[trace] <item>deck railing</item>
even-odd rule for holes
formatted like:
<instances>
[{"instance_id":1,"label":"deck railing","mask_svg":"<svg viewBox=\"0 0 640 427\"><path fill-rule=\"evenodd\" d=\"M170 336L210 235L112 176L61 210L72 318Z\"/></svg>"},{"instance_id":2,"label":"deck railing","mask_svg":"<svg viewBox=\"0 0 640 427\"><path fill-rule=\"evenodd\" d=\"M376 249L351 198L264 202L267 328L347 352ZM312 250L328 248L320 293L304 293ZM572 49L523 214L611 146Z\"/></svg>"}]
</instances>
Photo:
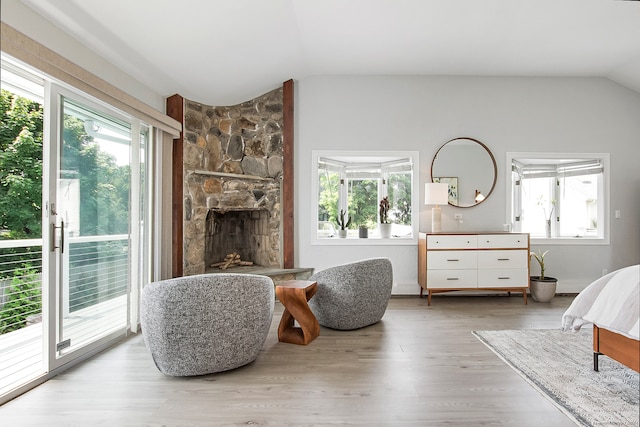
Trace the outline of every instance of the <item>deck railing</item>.
<instances>
[{"instance_id":1,"label":"deck railing","mask_svg":"<svg viewBox=\"0 0 640 427\"><path fill-rule=\"evenodd\" d=\"M24 382L44 373L43 357L42 298L42 239L25 240L0 240L0 396ZM61 256L62 286L62 311L66 331L78 342L83 340L89 322L103 318L105 330L126 318L126 299L129 283L129 259L128 255L129 241L127 235L109 235L107 236L65 237L65 246ZM96 330L95 324L89 330Z\"/></svg>"}]
</instances>

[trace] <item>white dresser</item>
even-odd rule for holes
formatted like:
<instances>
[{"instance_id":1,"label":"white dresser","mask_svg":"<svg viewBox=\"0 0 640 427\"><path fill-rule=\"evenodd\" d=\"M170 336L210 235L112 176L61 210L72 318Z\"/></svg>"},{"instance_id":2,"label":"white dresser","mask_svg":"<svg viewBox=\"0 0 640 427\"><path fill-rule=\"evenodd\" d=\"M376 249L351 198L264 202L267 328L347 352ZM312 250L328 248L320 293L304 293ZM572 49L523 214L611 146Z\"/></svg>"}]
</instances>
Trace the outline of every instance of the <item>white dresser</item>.
<instances>
[{"instance_id":1,"label":"white dresser","mask_svg":"<svg viewBox=\"0 0 640 427\"><path fill-rule=\"evenodd\" d=\"M528 233L419 233L418 260L418 280L421 287L420 296L427 290L429 306L433 293L461 290L482 290L523 292L525 305L527 301L527 292L529 285L529 261L530 245Z\"/></svg>"}]
</instances>

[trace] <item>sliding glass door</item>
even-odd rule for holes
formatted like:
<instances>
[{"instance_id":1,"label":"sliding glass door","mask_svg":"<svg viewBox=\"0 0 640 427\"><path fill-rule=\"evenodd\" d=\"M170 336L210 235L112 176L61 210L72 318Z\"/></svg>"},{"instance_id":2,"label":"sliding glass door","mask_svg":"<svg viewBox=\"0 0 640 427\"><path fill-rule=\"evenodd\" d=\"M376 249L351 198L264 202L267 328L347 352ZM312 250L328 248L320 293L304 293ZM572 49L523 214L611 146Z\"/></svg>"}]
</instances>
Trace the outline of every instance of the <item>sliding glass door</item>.
<instances>
[{"instance_id":1,"label":"sliding glass door","mask_svg":"<svg viewBox=\"0 0 640 427\"><path fill-rule=\"evenodd\" d=\"M0 106L5 113L0 131L1 142L0 161L0 376L0 404L64 365L99 351L138 327L138 297L142 284L151 281L152 225L152 180L148 178L153 162L153 130L139 120L70 88L61 86L45 76L33 74L2 56L2 96Z\"/></svg>"},{"instance_id":2,"label":"sliding glass door","mask_svg":"<svg viewBox=\"0 0 640 427\"><path fill-rule=\"evenodd\" d=\"M51 91L59 108L56 118L57 129L55 146L50 157L51 175L56 177L50 181L49 220L50 280L56 283L55 290L56 331L55 350L56 360L64 360L66 356L83 349L90 350L91 344L112 334L124 334L128 326L130 270L132 263L130 248L131 182L137 175L132 174L132 125L112 112L71 95L67 96L61 88Z\"/></svg>"}]
</instances>

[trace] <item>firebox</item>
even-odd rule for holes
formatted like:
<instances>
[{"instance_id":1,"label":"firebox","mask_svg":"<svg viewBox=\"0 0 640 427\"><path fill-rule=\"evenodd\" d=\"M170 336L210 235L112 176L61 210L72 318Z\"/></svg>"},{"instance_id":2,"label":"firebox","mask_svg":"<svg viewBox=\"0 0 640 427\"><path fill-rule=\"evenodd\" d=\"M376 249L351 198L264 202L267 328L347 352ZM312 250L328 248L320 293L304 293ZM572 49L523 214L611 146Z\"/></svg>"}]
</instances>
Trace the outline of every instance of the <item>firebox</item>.
<instances>
[{"instance_id":1,"label":"firebox","mask_svg":"<svg viewBox=\"0 0 640 427\"><path fill-rule=\"evenodd\" d=\"M205 237L205 262L207 267L224 260L226 256L232 253L238 254L243 261L251 261L255 265L270 267L279 267L278 251L273 252L273 247L278 248L278 241L274 243L272 239L280 239L277 231L271 230L269 222L269 210L236 210L224 211L212 209L207 213Z\"/></svg>"}]
</instances>

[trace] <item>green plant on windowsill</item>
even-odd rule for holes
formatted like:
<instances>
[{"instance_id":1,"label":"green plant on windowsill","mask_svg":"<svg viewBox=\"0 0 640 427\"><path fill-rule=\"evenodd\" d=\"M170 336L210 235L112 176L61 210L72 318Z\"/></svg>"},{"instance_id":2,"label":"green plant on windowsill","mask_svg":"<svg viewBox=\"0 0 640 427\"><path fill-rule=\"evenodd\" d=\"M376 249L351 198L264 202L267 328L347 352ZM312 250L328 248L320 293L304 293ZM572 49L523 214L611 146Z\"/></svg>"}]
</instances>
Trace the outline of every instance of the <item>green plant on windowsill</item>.
<instances>
[{"instance_id":1,"label":"green plant on windowsill","mask_svg":"<svg viewBox=\"0 0 640 427\"><path fill-rule=\"evenodd\" d=\"M388 216L390 205L388 198L388 196L385 196L380 202L379 206L380 222L381 224L385 224L390 223Z\"/></svg>"},{"instance_id":2,"label":"green plant on windowsill","mask_svg":"<svg viewBox=\"0 0 640 427\"><path fill-rule=\"evenodd\" d=\"M390 203L386 195L379 203L379 213L380 221L379 228L380 238L390 238L391 236L392 224L389 218Z\"/></svg>"},{"instance_id":3,"label":"green plant on windowsill","mask_svg":"<svg viewBox=\"0 0 640 427\"><path fill-rule=\"evenodd\" d=\"M339 228L338 234L340 238L345 238L347 234L347 230L350 225L352 220L350 216L345 221L345 217L346 213L342 208L340 211L339 218L337 218L336 222Z\"/></svg>"}]
</instances>

